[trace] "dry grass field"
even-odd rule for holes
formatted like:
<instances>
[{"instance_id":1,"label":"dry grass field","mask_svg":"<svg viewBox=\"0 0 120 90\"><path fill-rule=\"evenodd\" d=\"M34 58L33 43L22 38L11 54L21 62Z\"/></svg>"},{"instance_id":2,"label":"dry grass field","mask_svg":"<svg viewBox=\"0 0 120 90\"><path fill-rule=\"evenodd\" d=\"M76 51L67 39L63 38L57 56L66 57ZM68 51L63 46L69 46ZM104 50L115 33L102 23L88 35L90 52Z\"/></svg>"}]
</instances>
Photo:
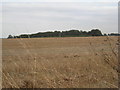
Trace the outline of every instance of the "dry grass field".
<instances>
[{"instance_id":1,"label":"dry grass field","mask_svg":"<svg viewBox=\"0 0 120 90\"><path fill-rule=\"evenodd\" d=\"M102 37L81 37L49 38L36 38L14 39L3 39L2 43L3 49L2 54L3 52L2 71L3 69L2 76L2 87L5 88L117 88L118 86L118 45L119 47L118 37L111 36L111 37L104 36Z\"/></svg>"}]
</instances>

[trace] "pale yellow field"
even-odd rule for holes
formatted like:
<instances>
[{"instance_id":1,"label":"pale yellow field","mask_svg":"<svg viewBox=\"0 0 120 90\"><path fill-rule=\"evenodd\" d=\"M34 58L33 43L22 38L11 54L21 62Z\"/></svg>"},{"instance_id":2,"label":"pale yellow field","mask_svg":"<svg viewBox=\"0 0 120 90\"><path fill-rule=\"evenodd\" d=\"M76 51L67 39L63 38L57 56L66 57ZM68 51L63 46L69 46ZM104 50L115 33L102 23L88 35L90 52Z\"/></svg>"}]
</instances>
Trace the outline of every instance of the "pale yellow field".
<instances>
[{"instance_id":1,"label":"pale yellow field","mask_svg":"<svg viewBox=\"0 0 120 90\"><path fill-rule=\"evenodd\" d=\"M118 48L117 48L119 44L118 41L118 37L68 37L64 38L46 38L14 39L3 39L3 56L3 60L2 64L3 69L2 78L2 84L3 88L117 88L118 86Z\"/></svg>"}]
</instances>

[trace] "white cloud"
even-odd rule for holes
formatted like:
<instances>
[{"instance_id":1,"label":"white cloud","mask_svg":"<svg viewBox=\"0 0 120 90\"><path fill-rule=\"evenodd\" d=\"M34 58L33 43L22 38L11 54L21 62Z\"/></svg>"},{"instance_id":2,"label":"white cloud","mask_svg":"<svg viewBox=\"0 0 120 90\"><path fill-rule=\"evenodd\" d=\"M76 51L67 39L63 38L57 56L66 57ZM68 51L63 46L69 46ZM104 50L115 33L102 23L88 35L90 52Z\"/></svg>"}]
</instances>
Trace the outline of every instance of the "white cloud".
<instances>
[{"instance_id":1,"label":"white cloud","mask_svg":"<svg viewBox=\"0 0 120 90\"><path fill-rule=\"evenodd\" d=\"M77 29L89 30L93 28L99 28L105 32L117 32L117 5L118 4L109 2L110 3L104 2L105 3L101 2L102 3L4 3L3 10L3 24L4 30L3 37L5 37L9 34L13 34L14 35L22 33L33 32L43 31L52 30L60 30ZM27 26L27 31L26 29ZM17 29L17 33L16 31Z\"/></svg>"}]
</instances>

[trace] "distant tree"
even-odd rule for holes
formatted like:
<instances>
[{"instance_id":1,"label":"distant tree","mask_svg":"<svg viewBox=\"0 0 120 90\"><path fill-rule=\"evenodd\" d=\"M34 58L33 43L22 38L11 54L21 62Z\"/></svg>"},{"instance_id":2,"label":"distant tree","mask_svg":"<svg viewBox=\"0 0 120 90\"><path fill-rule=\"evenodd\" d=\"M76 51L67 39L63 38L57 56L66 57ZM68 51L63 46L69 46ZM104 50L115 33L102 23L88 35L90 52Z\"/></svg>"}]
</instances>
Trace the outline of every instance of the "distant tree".
<instances>
[{"instance_id":1,"label":"distant tree","mask_svg":"<svg viewBox=\"0 0 120 90\"><path fill-rule=\"evenodd\" d=\"M10 36L9 34L8 39L13 38L14 38L11 34Z\"/></svg>"},{"instance_id":2,"label":"distant tree","mask_svg":"<svg viewBox=\"0 0 120 90\"><path fill-rule=\"evenodd\" d=\"M118 33L113 33L109 34L109 36L120 36L120 34Z\"/></svg>"},{"instance_id":3,"label":"distant tree","mask_svg":"<svg viewBox=\"0 0 120 90\"><path fill-rule=\"evenodd\" d=\"M17 38L17 36L12 37L15 38Z\"/></svg>"},{"instance_id":4,"label":"distant tree","mask_svg":"<svg viewBox=\"0 0 120 90\"><path fill-rule=\"evenodd\" d=\"M20 38L28 38L28 35L26 34L22 34L24 35L20 35Z\"/></svg>"},{"instance_id":5,"label":"distant tree","mask_svg":"<svg viewBox=\"0 0 120 90\"><path fill-rule=\"evenodd\" d=\"M86 36L102 36L102 34L100 30L98 29L93 29L93 30L86 32L88 31L81 31L83 30L78 31L80 30L76 30L62 31L57 31L51 32L53 31L45 32L40 32L33 34L24 34L17 36L14 37L17 38L33 38L46 37L79 37L83 36L81 37Z\"/></svg>"},{"instance_id":6,"label":"distant tree","mask_svg":"<svg viewBox=\"0 0 120 90\"><path fill-rule=\"evenodd\" d=\"M106 32L105 34L104 32L104 36L107 36Z\"/></svg>"},{"instance_id":7,"label":"distant tree","mask_svg":"<svg viewBox=\"0 0 120 90\"><path fill-rule=\"evenodd\" d=\"M100 30L98 29L92 29L89 33L90 35L95 36L102 36L102 34Z\"/></svg>"}]
</instances>

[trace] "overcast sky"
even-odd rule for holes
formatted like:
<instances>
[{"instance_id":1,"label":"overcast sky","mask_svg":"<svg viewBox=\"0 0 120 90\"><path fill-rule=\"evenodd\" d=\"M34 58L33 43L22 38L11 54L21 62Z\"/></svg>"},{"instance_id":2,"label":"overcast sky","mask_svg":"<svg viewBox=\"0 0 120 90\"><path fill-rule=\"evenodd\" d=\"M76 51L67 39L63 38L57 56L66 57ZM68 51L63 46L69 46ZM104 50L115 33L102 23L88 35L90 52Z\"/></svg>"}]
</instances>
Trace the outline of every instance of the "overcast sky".
<instances>
[{"instance_id":1,"label":"overcast sky","mask_svg":"<svg viewBox=\"0 0 120 90\"><path fill-rule=\"evenodd\" d=\"M60 0L51 0L51 2L48 2L48 0L44 0L44 2L40 2L40 0L36 0L36 2L32 0L18 0L17 2L14 0L8 1L10 0L3 0L2 7L3 10L0 10L1 13L2 11L2 18L3 18L2 22L0 22L3 26L3 32L2 30L3 37L7 37L9 34L13 35L17 35L25 33L34 33L38 32L51 31L58 30L60 31L74 29L81 30L85 30L87 31L96 28L100 29L103 33L119 32L118 31L118 0L91 0L91 3L90 0L80 0L70 0L62 0L65 2L60 2Z\"/></svg>"},{"instance_id":2,"label":"overcast sky","mask_svg":"<svg viewBox=\"0 0 120 90\"><path fill-rule=\"evenodd\" d=\"M120 0L2 0L2 2L118 2Z\"/></svg>"}]
</instances>

